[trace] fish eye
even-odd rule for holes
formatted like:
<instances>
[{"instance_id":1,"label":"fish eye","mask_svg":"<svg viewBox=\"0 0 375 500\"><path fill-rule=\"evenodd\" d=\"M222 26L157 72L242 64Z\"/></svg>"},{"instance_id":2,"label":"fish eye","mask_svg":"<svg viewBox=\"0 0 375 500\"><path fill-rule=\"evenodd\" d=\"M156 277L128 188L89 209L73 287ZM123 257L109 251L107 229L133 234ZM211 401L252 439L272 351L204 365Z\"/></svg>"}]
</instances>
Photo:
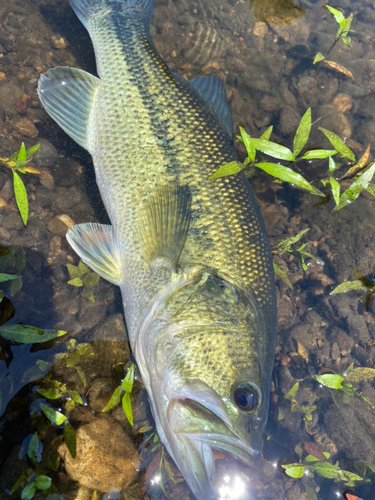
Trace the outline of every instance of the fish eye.
<instances>
[{"instance_id":1,"label":"fish eye","mask_svg":"<svg viewBox=\"0 0 375 500\"><path fill-rule=\"evenodd\" d=\"M248 383L241 383L237 388L234 393L234 400L237 407L243 411L248 412L256 410L260 405L261 400L259 388L256 385Z\"/></svg>"}]
</instances>

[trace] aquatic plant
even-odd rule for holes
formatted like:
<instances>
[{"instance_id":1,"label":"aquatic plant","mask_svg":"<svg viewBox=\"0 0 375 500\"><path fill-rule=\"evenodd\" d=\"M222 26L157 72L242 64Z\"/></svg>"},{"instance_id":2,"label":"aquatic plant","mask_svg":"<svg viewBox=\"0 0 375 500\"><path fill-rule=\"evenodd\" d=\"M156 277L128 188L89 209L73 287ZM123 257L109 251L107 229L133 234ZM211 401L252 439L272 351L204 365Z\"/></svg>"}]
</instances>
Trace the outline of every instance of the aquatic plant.
<instances>
[{"instance_id":1,"label":"aquatic plant","mask_svg":"<svg viewBox=\"0 0 375 500\"><path fill-rule=\"evenodd\" d=\"M22 247L14 246L10 248L0 247L0 283L5 283L9 282L9 289L8 287L9 294L12 298L22 287L22 277L19 273L25 268L25 255ZM0 290L0 302L2 301L5 295L4 290Z\"/></svg>"},{"instance_id":2,"label":"aquatic plant","mask_svg":"<svg viewBox=\"0 0 375 500\"><path fill-rule=\"evenodd\" d=\"M373 408L375 408L375 404L366 397L363 394L360 390L353 385L371 379L375 377L375 369L364 367L355 368L353 363L341 374L343 375L327 373L320 375L315 375L315 378L321 385L333 390L342 392L342 399L343 403L349 403L352 396L358 397L362 399ZM337 405L337 400L334 396L334 400Z\"/></svg>"},{"instance_id":3,"label":"aquatic plant","mask_svg":"<svg viewBox=\"0 0 375 500\"><path fill-rule=\"evenodd\" d=\"M18 489L22 487L22 490L20 498L26 500L31 500L39 489L40 490L47 495L46 500L56 500L61 498L57 493L57 489L52 484L52 479L48 476L40 473L39 464L42 460L43 445L38 436L38 433L28 435L23 441L18 456L20 460L26 455L32 463L34 468L28 468L25 474L21 475L10 491L11 494L15 493Z\"/></svg>"},{"instance_id":4,"label":"aquatic plant","mask_svg":"<svg viewBox=\"0 0 375 500\"><path fill-rule=\"evenodd\" d=\"M335 40L325 56L320 52L317 53L314 59L313 64L323 61L329 66L349 76L353 78L351 74L347 69L336 63L332 61L327 61L326 58L338 42L341 41L351 48L351 38L347 35L350 33L354 33L355 31L350 29L353 18L352 12L346 19L341 11L333 7L326 5L325 7L330 11L338 25L338 29L335 38Z\"/></svg>"},{"instance_id":5,"label":"aquatic plant","mask_svg":"<svg viewBox=\"0 0 375 500\"><path fill-rule=\"evenodd\" d=\"M334 479L335 482L344 482L346 486L354 486L356 481L363 481L363 478L351 472L341 468L337 460L334 465L327 460L330 458L330 453L326 452L322 452L326 460L326 461L321 460L312 455L307 455L304 459L297 463L293 463L281 465L287 475L295 479L299 479L305 477L314 478L314 473L329 479Z\"/></svg>"},{"instance_id":6,"label":"aquatic plant","mask_svg":"<svg viewBox=\"0 0 375 500\"><path fill-rule=\"evenodd\" d=\"M93 272L81 261L80 261L77 267L67 263L67 267L70 278L67 284L77 287L83 287L82 296L87 299L94 303L95 301L93 293L93 286L97 283L99 279L99 275Z\"/></svg>"},{"instance_id":7,"label":"aquatic plant","mask_svg":"<svg viewBox=\"0 0 375 500\"><path fill-rule=\"evenodd\" d=\"M107 411L115 406L121 402L123 410L130 424L133 426L133 420L131 402L130 398L130 394L132 390L134 381L134 364L131 364L127 373L124 379L120 385L116 388L111 397L108 403L102 411L103 412Z\"/></svg>"},{"instance_id":8,"label":"aquatic plant","mask_svg":"<svg viewBox=\"0 0 375 500\"><path fill-rule=\"evenodd\" d=\"M14 153L8 158L0 158L1 162L11 169L13 176L13 183L16 202L24 225L26 225L28 220L28 200L25 186L18 172L23 173L29 173L40 174L40 171L27 164L32 155L40 148L40 143L26 150L24 143L22 143L19 151Z\"/></svg>"},{"instance_id":9,"label":"aquatic plant","mask_svg":"<svg viewBox=\"0 0 375 500\"><path fill-rule=\"evenodd\" d=\"M266 130L259 139L250 137L242 127L240 127L240 136L236 136L244 143L248 155L244 162L234 161L223 165L207 179L211 180L225 176L233 175L245 169L258 168L264 171L279 181L287 182L293 186L324 198L318 205L329 201L332 196L336 204L332 211L337 211L353 202L362 192L366 191L375 196L375 184L370 184L375 172L375 161L368 163L369 153L369 146L361 158L357 162L354 152L344 143L342 139L333 132L321 127L318 128L326 137L334 148L333 150L317 149L311 149L300 155L309 138L312 126L311 119L311 108L307 109L301 120L296 132L293 142L293 151L284 146L268 140L272 132L272 127ZM327 175L310 183L300 174L289 167L270 162L255 162L257 151L277 159L295 163L305 160L324 159L329 158L329 165ZM342 166L331 158L336 154L351 163L349 170L337 180L331 174ZM341 182L355 178L349 187L341 194ZM330 190L326 195L313 184L321 183L324 187L329 186Z\"/></svg>"},{"instance_id":10,"label":"aquatic plant","mask_svg":"<svg viewBox=\"0 0 375 500\"><path fill-rule=\"evenodd\" d=\"M375 292L375 284L358 271L357 269L353 268L352 272L356 279L353 281L347 281L340 284L331 291L330 295L333 295L341 293L346 293L353 290L357 290L367 292L365 299L366 311L368 311L370 303L372 297Z\"/></svg>"},{"instance_id":11,"label":"aquatic plant","mask_svg":"<svg viewBox=\"0 0 375 500\"><path fill-rule=\"evenodd\" d=\"M302 237L306 233L311 229L308 228L300 231L297 235L283 239L271 248L271 253L281 255L285 253L288 253L294 256L302 266L303 270L307 270L307 266L304 260L304 255L316 261L318 259L312 255L304 250L308 243L302 244L299 248L295 249L292 248L292 245L296 244ZM281 278L286 284L290 289L294 289L288 277L286 272L282 269L274 262L273 265L275 274Z\"/></svg>"}]
</instances>

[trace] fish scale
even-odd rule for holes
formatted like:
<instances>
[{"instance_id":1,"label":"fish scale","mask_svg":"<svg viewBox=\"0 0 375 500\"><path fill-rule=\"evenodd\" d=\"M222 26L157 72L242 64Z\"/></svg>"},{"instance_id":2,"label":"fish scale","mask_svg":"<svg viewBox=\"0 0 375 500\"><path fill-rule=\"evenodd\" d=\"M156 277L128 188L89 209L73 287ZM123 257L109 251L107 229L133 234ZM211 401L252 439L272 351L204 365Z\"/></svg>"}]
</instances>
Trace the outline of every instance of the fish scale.
<instances>
[{"instance_id":1,"label":"fish scale","mask_svg":"<svg viewBox=\"0 0 375 500\"><path fill-rule=\"evenodd\" d=\"M217 449L247 464L259 464L263 428L266 424L276 335L276 297L271 253L263 219L248 181L243 173L208 181L208 177L222 165L237 160L232 138L232 120L223 85L215 76L188 81L169 70L158 54L149 35L148 26L152 11L152 0L69 0L72 6L91 35L95 51L99 79L73 68L56 68L41 76L37 91L47 111L93 158L97 183L112 226L90 223L74 226L67 234L68 241L84 262L104 278L120 286L130 343L148 393L158 434L197 498L206 500L215 496L215 469L213 449Z\"/></svg>"},{"instance_id":2,"label":"fish scale","mask_svg":"<svg viewBox=\"0 0 375 500\"><path fill-rule=\"evenodd\" d=\"M274 307L275 299L270 281L272 274L268 249L268 242L256 202L243 176L207 181L208 177L224 163L237 160L233 148L212 113L202 114L199 96L193 95L189 88L177 89L169 70L159 58L146 36L143 25L132 22L130 27L117 21L114 29L112 16L104 21L93 20L90 32L96 50L99 76L111 74L111 80L100 87L97 95L93 115L98 117L91 133L101 145L93 144L92 152L100 190L114 226L118 226L127 250L124 255L129 280L133 268L137 285L129 286L128 296L151 297L158 286L150 288L146 275L143 287L140 282L138 267L144 264L133 256L138 254L136 236L132 230L135 224L137 209L157 183L169 181L196 187L194 202L205 208L205 213L193 219L191 232L197 235L194 242L189 236L181 262L197 261L203 265L210 265L244 287L251 286L264 306L266 317ZM167 129L153 125L155 95L159 113L168 124ZM167 155L160 146L158 138L164 134L174 139ZM125 113L121 116L118 98L114 99L114 91L122 86ZM135 325L140 311L138 307L134 321L130 321L128 326ZM117 211L111 214L114 198ZM140 93L135 81L145 90ZM147 81L153 82L152 88L146 86ZM143 135L150 139L144 144ZM142 144L137 153L137 142ZM113 138L114 127L117 134Z\"/></svg>"}]
</instances>

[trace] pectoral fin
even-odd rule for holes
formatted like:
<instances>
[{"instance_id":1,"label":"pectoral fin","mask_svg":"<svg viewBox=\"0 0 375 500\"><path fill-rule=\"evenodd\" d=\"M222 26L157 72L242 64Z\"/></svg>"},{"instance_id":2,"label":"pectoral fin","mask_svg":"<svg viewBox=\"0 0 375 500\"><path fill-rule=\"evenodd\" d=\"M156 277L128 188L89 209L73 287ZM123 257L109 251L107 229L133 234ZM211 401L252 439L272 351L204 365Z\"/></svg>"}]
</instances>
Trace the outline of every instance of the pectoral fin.
<instances>
[{"instance_id":1,"label":"pectoral fin","mask_svg":"<svg viewBox=\"0 0 375 500\"><path fill-rule=\"evenodd\" d=\"M86 264L100 276L110 282L118 285L121 280L121 261L120 254L112 226L93 223L74 225L68 232L66 236L69 243L85 264Z\"/></svg>"},{"instance_id":2,"label":"pectoral fin","mask_svg":"<svg viewBox=\"0 0 375 500\"><path fill-rule=\"evenodd\" d=\"M87 150L89 150L88 139L88 134L89 118L92 106L93 97L96 90L100 84L100 80L92 75L82 70L68 67L58 67L48 70L47 76L42 74L38 83L38 94L41 101L48 114L55 120L62 129L80 145Z\"/></svg>"},{"instance_id":3,"label":"pectoral fin","mask_svg":"<svg viewBox=\"0 0 375 500\"><path fill-rule=\"evenodd\" d=\"M157 189L143 204L140 209L138 223L141 247L141 254L144 260L149 263L151 267L162 266L175 270L186 240L189 228L191 212L191 195L188 186L172 186L168 185Z\"/></svg>"}]
</instances>

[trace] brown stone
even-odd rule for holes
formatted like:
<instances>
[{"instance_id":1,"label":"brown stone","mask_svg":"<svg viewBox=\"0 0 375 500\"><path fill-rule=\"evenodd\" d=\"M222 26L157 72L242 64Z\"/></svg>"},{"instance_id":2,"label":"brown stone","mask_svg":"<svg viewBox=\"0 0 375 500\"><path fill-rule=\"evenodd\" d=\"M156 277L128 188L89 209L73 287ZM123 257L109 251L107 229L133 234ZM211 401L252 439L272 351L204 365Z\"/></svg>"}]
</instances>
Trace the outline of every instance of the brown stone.
<instances>
[{"instance_id":1,"label":"brown stone","mask_svg":"<svg viewBox=\"0 0 375 500\"><path fill-rule=\"evenodd\" d=\"M137 472L133 465L136 450L130 439L124 432L121 426L109 416L101 416L88 424L80 426L76 432L77 450L76 459L73 460L65 443L59 446L58 451L65 461L66 471L72 479L79 482L82 486L105 493L112 488L119 491L136 478Z\"/></svg>"},{"instance_id":2,"label":"brown stone","mask_svg":"<svg viewBox=\"0 0 375 500\"><path fill-rule=\"evenodd\" d=\"M63 37L53 36L52 38L53 44L56 49L62 50L66 48L67 47L67 43L65 39Z\"/></svg>"},{"instance_id":3,"label":"brown stone","mask_svg":"<svg viewBox=\"0 0 375 500\"><path fill-rule=\"evenodd\" d=\"M16 108L17 112L22 113L24 113L29 106L31 102L31 96L25 93L21 97L17 99L16 104Z\"/></svg>"},{"instance_id":4,"label":"brown stone","mask_svg":"<svg viewBox=\"0 0 375 500\"><path fill-rule=\"evenodd\" d=\"M33 123L27 118L23 118L17 122L15 126L17 130L25 136L35 139L38 135L38 131Z\"/></svg>"},{"instance_id":5,"label":"brown stone","mask_svg":"<svg viewBox=\"0 0 375 500\"><path fill-rule=\"evenodd\" d=\"M346 94L340 93L335 98L332 103L333 107L337 109L340 113L344 113L352 108L352 97Z\"/></svg>"},{"instance_id":6,"label":"brown stone","mask_svg":"<svg viewBox=\"0 0 375 500\"><path fill-rule=\"evenodd\" d=\"M55 217L49 221L47 225L48 228L50 232L56 235L64 237L69 229L67 225L57 217Z\"/></svg>"}]
</instances>

